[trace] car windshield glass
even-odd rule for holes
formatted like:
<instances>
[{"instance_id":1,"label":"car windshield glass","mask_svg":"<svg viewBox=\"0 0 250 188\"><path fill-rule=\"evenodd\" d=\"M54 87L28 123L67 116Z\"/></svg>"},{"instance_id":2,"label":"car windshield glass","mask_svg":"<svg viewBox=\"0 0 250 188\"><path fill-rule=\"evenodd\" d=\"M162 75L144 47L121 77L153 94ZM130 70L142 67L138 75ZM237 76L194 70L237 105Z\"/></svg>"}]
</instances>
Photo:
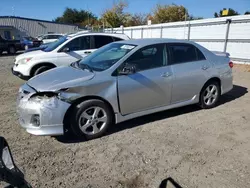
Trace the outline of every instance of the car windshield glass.
<instances>
[{"instance_id":1,"label":"car windshield glass","mask_svg":"<svg viewBox=\"0 0 250 188\"><path fill-rule=\"evenodd\" d=\"M57 40L55 42L49 43L47 47L44 49L43 50L44 52L48 52L52 51L57 48L57 47L69 39L65 36L66 37L61 37Z\"/></svg>"},{"instance_id":2,"label":"car windshield glass","mask_svg":"<svg viewBox=\"0 0 250 188\"><path fill-rule=\"evenodd\" d=\"M83 69L88 65L93 71L103 71L110 68L113 65L123 57L134 48L135 48L135 45L119 43L111 43L97 50L90 55L85 58L79 62L79 67Z\"/></svg>"}]
</instances>

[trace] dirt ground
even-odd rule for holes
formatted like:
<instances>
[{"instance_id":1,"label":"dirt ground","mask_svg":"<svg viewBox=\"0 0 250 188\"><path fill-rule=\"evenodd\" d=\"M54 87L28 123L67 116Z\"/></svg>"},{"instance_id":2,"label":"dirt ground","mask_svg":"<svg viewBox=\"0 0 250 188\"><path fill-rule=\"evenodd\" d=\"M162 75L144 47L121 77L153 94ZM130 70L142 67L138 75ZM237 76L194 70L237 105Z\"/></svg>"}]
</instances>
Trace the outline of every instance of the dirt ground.
<instances>
[{"instance_id":1,"label":"dirt ground","mask_svg":"<svg viewBox=\"0 0 250 188\"><path fill-rule=\"evenodd\" d=\"M158 113L140 118L117 125L104 137L90 141L78 140L71 137L50 137L34 136L27 133L19 126L15 109L15 101L19 86L24 82L12 75L10 70L15 57L0 57L0 80L1 84L0 97L0 135L6 137L12 150L16 163L24 173L28 181L35 187L43 188L47 187L98 188L106 187L115 188L158 187L161 181L170 176L183 187L218 187L223 188L250 187L250 96L249 92L250 84L250 68L238 66L234 67L234 89L222 98L219 106L210 110L201 110L196 105Z\"/></svg>"}]
</instances>

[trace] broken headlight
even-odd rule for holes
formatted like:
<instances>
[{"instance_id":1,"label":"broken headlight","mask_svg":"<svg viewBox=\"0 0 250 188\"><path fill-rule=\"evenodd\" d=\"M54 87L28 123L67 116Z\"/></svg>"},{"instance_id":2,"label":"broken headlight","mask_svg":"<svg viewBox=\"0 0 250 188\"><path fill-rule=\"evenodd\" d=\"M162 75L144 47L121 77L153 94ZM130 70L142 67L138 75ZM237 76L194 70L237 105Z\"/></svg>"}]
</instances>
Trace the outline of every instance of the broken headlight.
<instances>
[{"instance_id":1,"label":"broken headlight","mask_svg":"<svg viewBox=\"0 0 250 188\"><path fill-rule=\"evenodd\" d=\"M40 92L42 93L37 93L30 97L29 101L32 102L36 103L49 108L56 108L58 105L58 93L48 92Z\"/></svg>"}]
</instances>

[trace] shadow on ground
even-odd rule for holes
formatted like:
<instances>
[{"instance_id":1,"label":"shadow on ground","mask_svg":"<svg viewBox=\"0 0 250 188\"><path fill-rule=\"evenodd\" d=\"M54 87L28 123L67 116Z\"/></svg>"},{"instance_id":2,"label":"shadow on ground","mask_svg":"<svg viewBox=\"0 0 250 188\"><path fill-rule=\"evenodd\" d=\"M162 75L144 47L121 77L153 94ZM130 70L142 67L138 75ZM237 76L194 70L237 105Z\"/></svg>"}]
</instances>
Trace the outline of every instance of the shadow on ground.
<instances>
[{"instance_id":1,"label":"shadow on ground","mask_svg":"<svg viewBox=\"0 0 250 188\"><path fill-rule=\"evenodd\" d=\"M189 105L191 106L187 106L174 109L160 112L140 117L118 124L110 128L106 135L114 134L114 133L122 131L126 129L128 129L143 125L144 124L156 121L181 115L197 111L202 109L197 105ZM221 97L220 101L218 105L222 105L226 103L230 102L245 95L248 91L247 88L238 85L234 85L233 89L229 92ZM80 139L73 135L73 134L69 133L64 136L59 136L55 137L59 142L66 143L76 143L86 141L84 138Z\"/></svg>"}]
</instances>

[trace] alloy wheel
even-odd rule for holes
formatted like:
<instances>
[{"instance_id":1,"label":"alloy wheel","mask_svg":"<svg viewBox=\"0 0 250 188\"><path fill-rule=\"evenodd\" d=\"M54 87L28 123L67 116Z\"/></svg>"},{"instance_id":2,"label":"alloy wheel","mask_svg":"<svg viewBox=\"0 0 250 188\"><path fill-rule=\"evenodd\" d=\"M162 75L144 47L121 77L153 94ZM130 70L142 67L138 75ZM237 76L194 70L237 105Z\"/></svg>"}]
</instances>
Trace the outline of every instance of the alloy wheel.
<instances>
[{"instance_id":1,"label":"alloy wheel","mask_svg":"<svg viewBox=\"0 0 250 188\"><path fill-rule=\"evenodd\" d=\"M81 115L79 119L79 127L83 133L87 134L88 135L93 135L98 133L106 126L107 122L107 114L103 108L97 106L93 106L85 110Z\"/></svg>"},{"instance_id":2,"label":"alloy wheel","mask_svg":"<svg viewBox=\"0 0 250 188\"><path fill-rule=\"evenodd\" d=\"M214 104L218 97L218 89L216 85L212 84L213 85L210 85L206 88L203 98L205 104L209 106Z\"/></svg>"}]
</instances>

